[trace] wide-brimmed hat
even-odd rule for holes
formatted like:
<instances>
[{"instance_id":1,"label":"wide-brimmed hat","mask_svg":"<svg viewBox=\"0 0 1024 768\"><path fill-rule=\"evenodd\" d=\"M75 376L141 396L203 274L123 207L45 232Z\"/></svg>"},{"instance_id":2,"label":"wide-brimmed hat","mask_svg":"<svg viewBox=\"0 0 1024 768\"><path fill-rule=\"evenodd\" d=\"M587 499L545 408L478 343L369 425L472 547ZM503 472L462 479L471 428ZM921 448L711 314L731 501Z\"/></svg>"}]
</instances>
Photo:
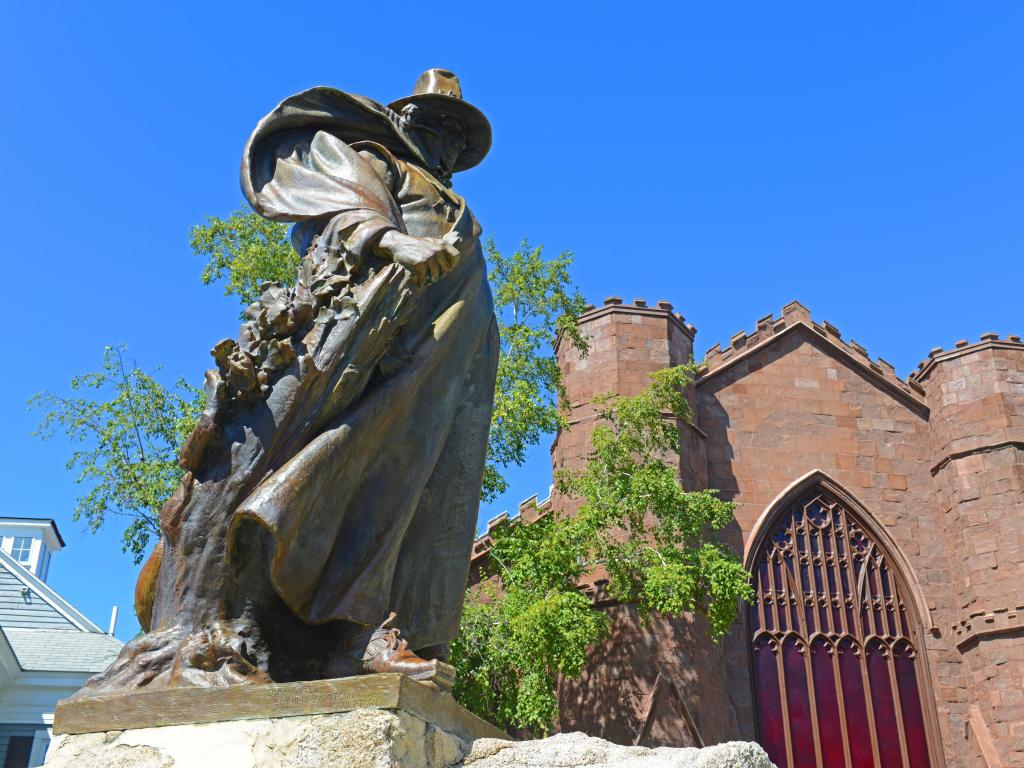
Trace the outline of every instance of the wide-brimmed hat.
<instances>
[{"instance_id":1,"label":"wide-brimmed hat","mask_svg":"<svg viewBox=\"0 0 1024 768\"><path fill-rule=\"evenodd\" d=\"M491 128L489 122L480 110L463 100L461 87L457 76L450 71L434 68L426 71L417 79L412 95L398 99L389 105L390 109L400 113L407 104L426 104L459 120L465 129L467 146L460 154L453 170L462 171L477 165L488 152L491 144Z\"/></svg>"}]
</instances>

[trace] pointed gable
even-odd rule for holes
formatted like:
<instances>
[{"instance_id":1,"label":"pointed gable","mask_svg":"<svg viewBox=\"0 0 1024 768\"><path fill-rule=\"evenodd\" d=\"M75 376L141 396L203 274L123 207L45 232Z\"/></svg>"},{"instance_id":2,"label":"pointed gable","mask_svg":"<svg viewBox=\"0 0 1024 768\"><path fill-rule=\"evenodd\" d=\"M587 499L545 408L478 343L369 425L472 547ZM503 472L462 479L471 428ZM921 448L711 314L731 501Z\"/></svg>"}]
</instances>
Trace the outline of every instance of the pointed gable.
<instances>
[{"instance_id":1,"label":"pointed gable","mask_svg":"<svg viewBox=\"0 0 1024 768\"><path fill-rule=\"evenodd\" d=\"M730 371L738 379L752 370L759 370L758 359L777 346L783 340L795 334L801 335L837 361L923 414L927 413L923 389L914 379L904 380L898 377L893 366L882 358L872 359L865 348L852 339L846 342L837 328L827 321L820 323L814 321L809 310L796 300L785 306L779 319L770 314L758 320L754 333L739 332L731 338L729 346L723 349L719 343L708 350L697 383L698 388ZM795 380L793 385L799 387L803 382Z\"/></svg>"},{"instance_id":2,"label":"pointed gable","mask_svg":"<svg viewBox=\"0 0 1024 768\"><path fill-rule=\"evenodd\" d=\"M742 530L749 530L760 510L796 477L817 469L829 472L845 485L896 499L911 486L910 493L925 499L931 491L929 478L918 470L928 462L928 408L917 388L898 378L889 364L872 360L857 342L845 343L833 325L814 323L806 309L794 302L784 309L782 318L763 317L754 333L734 336L728 350L713 348L697 381L697 423L707 436L708 485L741 504L736 516Z\"/></svg>"}]
</instances>

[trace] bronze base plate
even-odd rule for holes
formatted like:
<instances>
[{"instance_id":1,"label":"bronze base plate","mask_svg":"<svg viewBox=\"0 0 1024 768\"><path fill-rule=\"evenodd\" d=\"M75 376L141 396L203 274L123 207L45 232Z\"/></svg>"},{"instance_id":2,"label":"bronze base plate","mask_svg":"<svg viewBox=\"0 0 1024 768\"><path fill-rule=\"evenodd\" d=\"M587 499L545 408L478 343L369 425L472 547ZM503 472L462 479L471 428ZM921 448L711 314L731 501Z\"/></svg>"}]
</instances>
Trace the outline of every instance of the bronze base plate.
<instances>
[{"instance_id":1,"label":"bronze base plate","mask_svg":"<svg viewBox=\"0 0 1024 768\"><path fill-rule=\"evenodd\" d=\"M396 673L383 673L335 679L291 683L242 685L219 688L188 688L145 690L61 700L56 707L53 734L78 734L177 725L335 713L365 708L403 710L465 740L480 738L510 738L504 732L461 707L449 694Z\"/></svg>"}]
</instances>

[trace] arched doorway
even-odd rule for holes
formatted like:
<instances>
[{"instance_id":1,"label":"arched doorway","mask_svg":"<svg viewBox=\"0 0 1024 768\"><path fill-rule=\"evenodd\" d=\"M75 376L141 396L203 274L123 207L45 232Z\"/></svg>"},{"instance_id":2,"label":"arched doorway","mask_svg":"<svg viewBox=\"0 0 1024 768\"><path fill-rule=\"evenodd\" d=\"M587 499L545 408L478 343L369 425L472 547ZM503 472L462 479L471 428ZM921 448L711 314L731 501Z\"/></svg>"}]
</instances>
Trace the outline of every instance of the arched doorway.
<instances>
[{"instance_id":1,"label":"arched doorway","mask_svg":"<svg viewBox=\"0 0 1024 768\"><path fill-rule=\"evenodd\" d=\"M919 651L918 619L903 576L853 504L817 481L785 499L766 521L749 562L757 598L748 610L760 742L780 768L937 768L924 709L932 704L922 700L924 676Z\"/></svg>"}]
</instances>

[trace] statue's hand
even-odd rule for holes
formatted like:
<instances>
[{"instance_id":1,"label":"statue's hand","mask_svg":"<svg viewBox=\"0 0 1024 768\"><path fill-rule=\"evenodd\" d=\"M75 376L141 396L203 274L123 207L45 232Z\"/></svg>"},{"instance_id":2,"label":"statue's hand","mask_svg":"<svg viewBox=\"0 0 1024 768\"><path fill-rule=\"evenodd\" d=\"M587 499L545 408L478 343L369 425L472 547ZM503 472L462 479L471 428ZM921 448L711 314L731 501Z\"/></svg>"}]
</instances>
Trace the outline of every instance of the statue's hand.
<instances>
[{"instance_id":1,"label":"statue's hand","mask_svg":"<svg viewBox=\"0 0 1024 768\"><path fill-rule=\"evenodd\" d=\"M377 252L405 268L414 274L418 286L437 280L456 266L460 257L458 249L445 239L435 238L414 237L391 229L383 235L377 247Z\"/></svg>"}]
</instances>

